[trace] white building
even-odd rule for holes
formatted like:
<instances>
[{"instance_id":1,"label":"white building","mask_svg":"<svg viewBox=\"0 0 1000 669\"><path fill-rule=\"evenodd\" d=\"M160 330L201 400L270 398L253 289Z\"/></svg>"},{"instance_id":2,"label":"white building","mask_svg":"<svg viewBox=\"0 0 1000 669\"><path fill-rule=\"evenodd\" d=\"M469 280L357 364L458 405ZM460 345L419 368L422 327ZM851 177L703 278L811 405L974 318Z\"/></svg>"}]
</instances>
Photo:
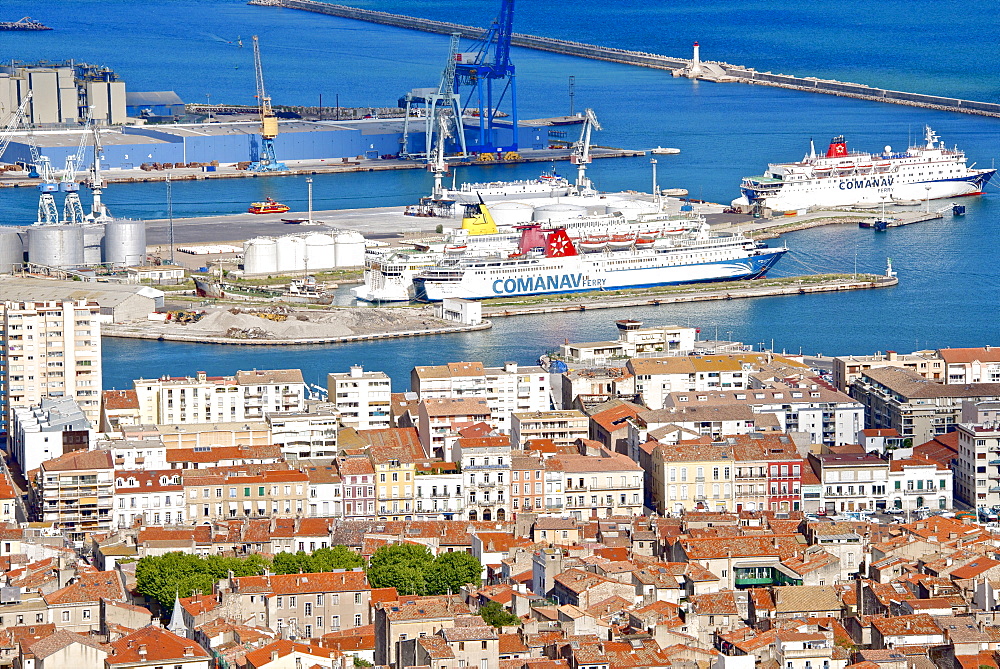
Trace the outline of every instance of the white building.
<instances>
[{"instance_id":1,"label":"white building","mask_svg":"<svg viewBox=\"0 0 1000 669\"><path fill-rule=\"evenodd\" d=\"M310 465L299 468L309 476L308 493L308 515L315 517L329 517L342 518L344 513L343 500L343 481L336 466L332 465Z\"/></svg>"},{"instance_id":2,"label":"white building","mask_svg":"<svg viewBox=\"0 0 1000 669\"><path fill-rule=\"evenodd\" d=\"M37 405L44 397L66 397L75 399L92 426L98 425L102 384L101 343L99 321L100 307L95 302L66 300L62 301L26 302L0 301L0 432L7 431L10 408L16 405Z\"/></svg>"},{"instance_id":3,"label":"white building","mask_svg":"<svg viewBox=\"0 0 1000 669\"><path fill-rule=\"evenodd\" d=\"M259 421L272 412L302 411L305 406L305 385L300 369L288 370L263 370L239 371L233 376L210 377L199 371L195 377L164 377L157 379L138 379L133 381L140 409L141 424L197 423Z\"/></svg>"},{"instance_id":4,"label":"white building","mask_svg":"<svg viewBox=\"0 0 1000 669\"><path fill-rule=\"evenodd\" d=\"M809 454L810 459L817 463L823 489L820 506L829 513L863 511L871 511L887 508L889 496L888 491L889 462L873 455L851 453L847 454Z\"/></svg>"},{"instance_id":5,"label":"white building","mask_svg":"<svg viewBox=\"0 0 1000 669\"><path fill-rule=\"evenodd\" d=\"M415 518L429 520L449 520L462 518L465 509L462 485L464 477L463 473L444 473L436 471L422 473L419 464L415 481Z\"/></svg>"},{"instance_id":6,"label":"white building","mask_svg":"<svg viewBox=\"0 0 1000 669\"><path fill-rule=\"evenodd\" d=\"M352 365L349 373L329 373L327 377L328 398L341 413L341 419L344 426L361 430L385 428L390 427L391 378L384 372L365 372L362 365Z\"/></svg>"},{"instance_id":7,"label":"white building","mask_svg":"<svg viewBox=\"0 0 1000 669\"><path fill-rule=\"evenodd\" d=\"M265 420L271 433L271 442L280 446L283 454L289 459L302 458L336 457L337 452L337 437L340 426L340 414L336 410L310 406L308 411L280 412L268 413Z\"/></svg>"},{"instance_id":8,"label":"white building","mask_svg":"<svg viewBox=\"0 0 1000 669\"><path fill-rule=\"evenodd\" d=\"M27 472L37 468L43 462L75 450L89 450L94 436L94 429L73 397L43 398L38 406L16 406L11 409L10 446L12 457L21 465L22 471Z\"/></svg>"},{"instance_id":9,"label":"white building","mask_svg":"<svg viewBox=\"0 0 1000 669\"><path fill-rule=\"evenodd\" d=\"M124 470L154 470L170 468L167 458L167 448L158 437L148 437L141 439L103 439L95 442L95 449L106 449L112 452L116 468Z\"/></svg>"},{"instance_id":10,"label":"white building","mask_svg":"<svg viewBox=\"0 0 1000 669\"><path fill-rule=\"evenodd\" d=\"M618 341L608 341L581 343L568 343L560 346L560 355L572 363L602 365L611 363L616 359L622 359L638 357L652 357L685 356L694 352L697 330L690 327L672 326L642 327L643 322L632 320L620 320L615 322L619 332Z\"/></svg>"},{"instance_id":11,"label":"white building","mask_svg":"<svg viewBox=\"0 0 1000 669\"><path fill-rule=\"evenodd\" d=\"M465 500L465 516L467 520L500 521L510 518L509 492L511 457L510 439L506 437L460 438L457 447L461 464L462 490Z\"/></svg>"},{"instance_id":12,"label":"white building","mask_svg":"<svg viewBox=\"0 0 1000 669\"><path fill-rule=\"evenodd\" d=\"M502 368L487 368L480 362L459 362L436 366L417 366L411 372L411 388L421 399L450 398L484 398L492 413L492 423L502 432L511 433L510 415L515 412L538 411L547 410L550 406L549 374L538 366L521 366L513 362L506 362Z\"/></svg>"},{"instance_id":13,"label":"white building","mask_svg":"<svg viewBox=\"0 0 1000 669\"><path fill-rule=\"evenodd\" d=\"M974 348L939 349L938 353L946 365L945 382L949 384L990 383L1000 383L1000 347L989 346Z\"/></svg>"},{"instance_id":14,"label":"white building","mask_svg":"<svg viewBox=\"0 0 1000 669\"><path fill-rule=\"evenodd\" d=\"M953 505L953 478L952 471L943 465L919 456L913 456L907 459L894 459L889 462L889 507L912 511L925 507L936 510L951 509Z\"/></svg>"},{"instance_id":15,"label":"white building","mask_svg":"<svg viewBox=\"0 0 1000 669\"><path fill-rule=\"evenodd\" d=\"M954 474L954 497L977 509L990 509L1000 506L1000 464L991 464L1000 458L1000 422L991 422L982 424L962 423L957 425L959 455Z\"/></svg>"},{"instance_id":16,"label":"white building","mask_svg":"<svg viewBox=\"0 0 1000 669\"><path fill-rule=\"evenodd\" d=\"M181 473L175 470L116 470L113 509L113 527L120 529L133 526L137 520L141 520L143 525L161 526L174 524L181 525L185 523L185 510L184 489L181 479Z\"/></svg>"}]
</instances>

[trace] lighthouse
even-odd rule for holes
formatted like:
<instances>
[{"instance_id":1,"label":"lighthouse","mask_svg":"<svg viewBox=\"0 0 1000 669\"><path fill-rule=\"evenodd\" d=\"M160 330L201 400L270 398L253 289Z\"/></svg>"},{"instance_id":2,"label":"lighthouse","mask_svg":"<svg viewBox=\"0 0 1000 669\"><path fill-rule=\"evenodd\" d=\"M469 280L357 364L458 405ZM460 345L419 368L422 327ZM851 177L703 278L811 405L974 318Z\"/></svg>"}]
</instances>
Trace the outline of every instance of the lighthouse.
<instances>
[{"instance_id":1,"label":"lighthouse","mask_svg":"<svg viewBox=\"0 0 1000 669\"><path fill-rule=\"evenodd\" d=\"M700 75L702 71L700 60L700 48L699 44L696 40L693 45L693 57L688 76L695 77Z\"/></svg>"}]
</instances>

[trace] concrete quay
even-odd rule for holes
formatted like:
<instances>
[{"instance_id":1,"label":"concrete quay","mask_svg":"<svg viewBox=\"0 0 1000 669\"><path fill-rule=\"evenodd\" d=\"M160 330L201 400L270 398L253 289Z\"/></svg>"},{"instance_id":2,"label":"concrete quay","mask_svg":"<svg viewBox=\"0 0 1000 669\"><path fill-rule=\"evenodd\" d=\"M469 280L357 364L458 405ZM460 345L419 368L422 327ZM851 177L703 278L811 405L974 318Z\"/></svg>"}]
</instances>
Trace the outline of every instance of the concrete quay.
<instances>
[{"instance_id":1,"label":"concrete quay","mask_svg":"<svg viewBox=\"0 0 1000 669\"><path fill-rule=\"evenodd\" d=\"M483 302L482 315L486 318L631 307L672 305L681 303L798 295L884 288L898 285L897 276L863 275L853 276L836 276L827 278L811 276L734 282L706 284L658 289L628 290L618 291L619 295L599 293L554 297L546 301L523 304L508 299Z\"/></svg>"},{"instance_id":2,"label":"concrete quay","mask_svg":"<svg viewBox=\"0 0 1000 669\"><path fill-rule=\"evenodd\" d=\"M757 71L749 67L714 61L701 61L702 65L712 65L711 70L723 72L722 76L717 77L710 74L698 78L777 87L896 104L995 117L1000 117L1000 104L885 89L854 83ZM478 38L485 32L482 28L319 2L312 0L250 0L248 4L296 9L380 24L440 34L458 33L467 38ZM650 53L606 47L538 36L515 33L511 39L514 46L618 63L673 71L690 69L692 60Z\"/></svg>"}]
</instances>

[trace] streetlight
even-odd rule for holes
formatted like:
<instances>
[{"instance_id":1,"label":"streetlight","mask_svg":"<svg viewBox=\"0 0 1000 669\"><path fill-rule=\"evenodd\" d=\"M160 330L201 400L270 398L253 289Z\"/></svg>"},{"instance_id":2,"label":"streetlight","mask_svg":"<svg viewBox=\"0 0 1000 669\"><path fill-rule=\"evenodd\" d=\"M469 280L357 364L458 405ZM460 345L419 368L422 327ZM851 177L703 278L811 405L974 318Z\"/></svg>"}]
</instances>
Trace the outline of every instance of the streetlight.
<instances>
[{"instance_id":1,"label":"streetlight","mask_svg":"<svg viewBox=\"0 0 1000 669\"><path fill-rule=\"evenodd\" d=\"M313 223L312 214L313 216L313 204L312 195L313 181L311 177L308 177L306 180L308 192L308 221L310 225Z\"/></svg>"}]
</instances>

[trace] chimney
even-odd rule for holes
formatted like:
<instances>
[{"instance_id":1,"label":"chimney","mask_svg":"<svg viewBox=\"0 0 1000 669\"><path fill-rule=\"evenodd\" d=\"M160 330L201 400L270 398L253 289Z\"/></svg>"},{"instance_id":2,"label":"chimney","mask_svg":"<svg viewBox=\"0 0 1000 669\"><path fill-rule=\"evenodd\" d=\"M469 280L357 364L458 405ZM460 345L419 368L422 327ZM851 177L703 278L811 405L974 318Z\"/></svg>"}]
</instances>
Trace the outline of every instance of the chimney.
<instances>
[{"instance_id":1,"label":"chimney","mask_svg":"<svg viewBox=\"0 0 1000 669\"><path fill-rule=\"evenodd\" d=\"M277 650L272 650L271 653L271 662L273 662L277 661L279 655Z\"/></svg>"},{"instance_id":2,"label":"chimney","mask_svg":"<svg viewBox=\"0 0 1000 669\"><path fill-rule=\"evenodd\" d=\"M895 351L889 350L885 353L887 354L887 359L890 361L896 361L897 359L897 352Z\"/></svg>"},{"instance_id":3,"label":"chimney","mask_svg":"<svg viewBox=\"0 0 1000 669\"><path fill-rule=\"evenodd\" d=\"M138 654L141 660L145 660L147 653L147 646L144 644L140 644L138 648Z\"/></svg>"},{"instance_id":4,"label":"chimney","mask_svg":"<svg viewBox=\"0 0 1000 669\"><path fill-rule=\"evenodd\" d=\"M189 646L185 646L184 649L183 653L184 657L193 657L194 655L194 651L193 647Z\"/></svg>"},{"instance_id":5,"label":"chimney","mask_svg":"<svg viewBox=\"0 0 1000 669\"><path fill-rule=\"evenodd\" d=\"M363 377L363 365L352 365L350 369L350 378L359 378Z\"/></svg>"}]
</instances>

